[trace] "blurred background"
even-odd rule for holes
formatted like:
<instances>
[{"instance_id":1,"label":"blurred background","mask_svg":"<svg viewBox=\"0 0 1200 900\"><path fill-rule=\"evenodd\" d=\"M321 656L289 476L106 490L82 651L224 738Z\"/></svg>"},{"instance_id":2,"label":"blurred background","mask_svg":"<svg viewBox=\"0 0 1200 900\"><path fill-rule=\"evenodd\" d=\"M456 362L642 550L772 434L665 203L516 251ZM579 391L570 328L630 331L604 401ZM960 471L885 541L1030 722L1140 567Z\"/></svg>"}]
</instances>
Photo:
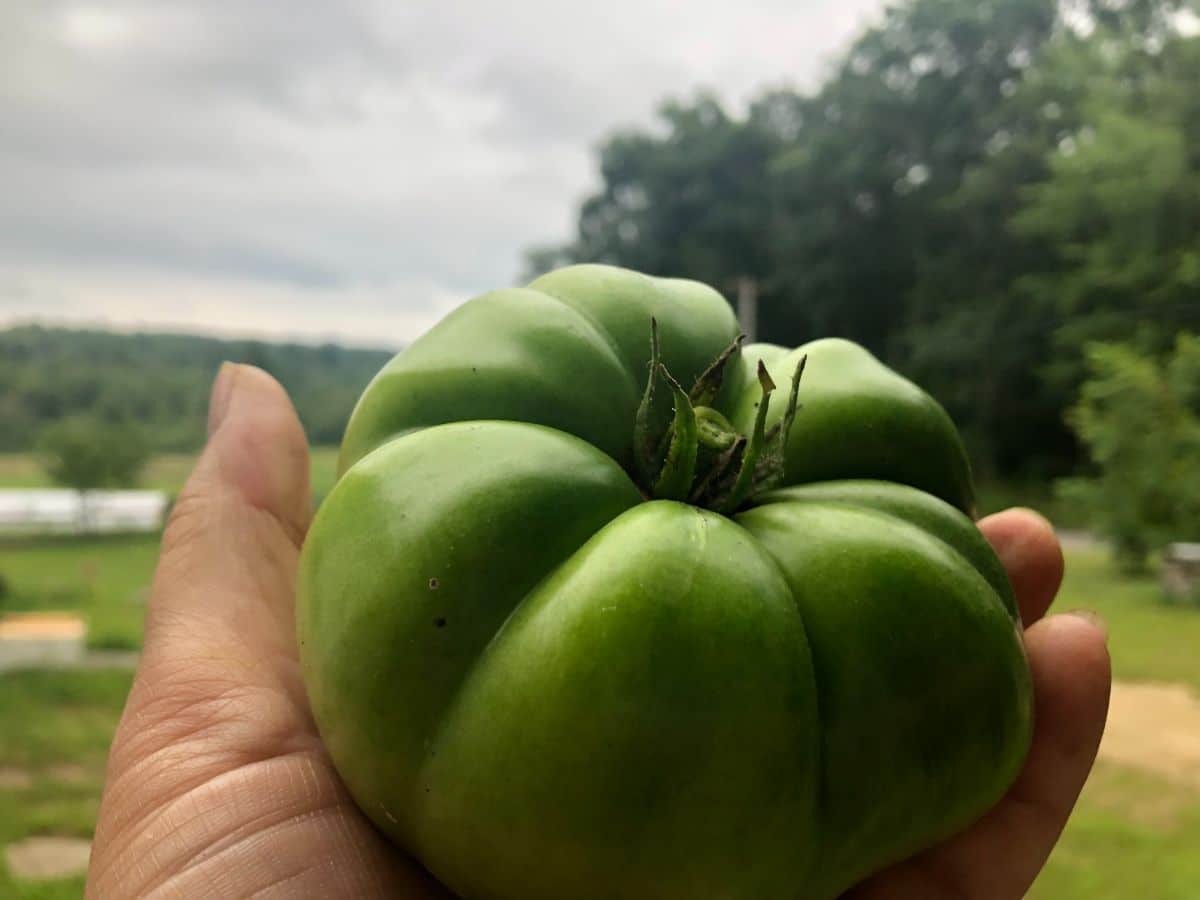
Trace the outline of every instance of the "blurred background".
<instances>
[{"instance_id":1,"label":"blurred background","mask_svg":"<svg viewBox=\"0 0 1200 900\"><path fill-rule=\"evenodd\" d=\"M764 0L730 3L611 0L605 4L373 2L254 4L207 0L96 3L8 0L0 8L0 898L79 897L108 743L132 675L162 521L203 439L208 387L221 359L246 361L270 370L292 393L312 444L317 502L332 484L334 451L356 396L389 356L466 298L572 261L601 261L707 281L726 294L759 339L790 345L832 334L858 341L939 397L967 436L979 481L981 514L1017 503L1043 509L1061 530L1069 561L1061 608L1092 607L1109 621L1117 682L1101 760L1062 841L1031 897L1200 898L1200 313L1200 9L1176 0Z\"/></svg>"}]
</instances>

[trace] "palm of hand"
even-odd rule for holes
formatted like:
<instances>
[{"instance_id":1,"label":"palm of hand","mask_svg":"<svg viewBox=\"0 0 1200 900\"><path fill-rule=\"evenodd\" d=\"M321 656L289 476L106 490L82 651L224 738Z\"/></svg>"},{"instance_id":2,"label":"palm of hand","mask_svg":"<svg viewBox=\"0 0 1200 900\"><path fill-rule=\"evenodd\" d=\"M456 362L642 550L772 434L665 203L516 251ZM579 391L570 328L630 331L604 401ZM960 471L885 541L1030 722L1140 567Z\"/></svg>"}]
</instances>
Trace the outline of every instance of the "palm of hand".
<instances>
[{"instance_id":1,"label":"palm of hand","mask_svg":"<svg viewBox=\"0 0 1200 900\"><path fill-rule=\"evenodd\" d=\"M417 866L387 845L349 799L321 745L305 699L294 636L293 599L298 551L309 517L307 444L283 389L262 372L244 367L225 367L214 389L210 444L174 510L156 576L142 662L113 746L88 881L88 897L372 896L435 900L450 896ZM1026 769L1008 796L980 822L945 844L877 875L850 893L854 899L1020 898L1038 872L1063 826L1094 758L1107 706L1109 671L1102 630L1073 615L1040 620L1061 580L1062 561L1052 530L1032 514L1011 511L981 523L1011 574L1021 604L1039 706L1035 741Z\"/></svg>"}]
</instances>

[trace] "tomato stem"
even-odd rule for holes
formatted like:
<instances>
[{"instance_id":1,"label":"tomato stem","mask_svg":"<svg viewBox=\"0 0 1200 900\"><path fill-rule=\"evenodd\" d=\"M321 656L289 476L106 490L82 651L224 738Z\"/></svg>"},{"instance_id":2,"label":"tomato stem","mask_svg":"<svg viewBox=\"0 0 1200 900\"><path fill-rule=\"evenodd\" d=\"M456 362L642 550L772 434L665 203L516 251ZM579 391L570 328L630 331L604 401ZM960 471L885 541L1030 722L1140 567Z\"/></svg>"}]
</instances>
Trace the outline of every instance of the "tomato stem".
<instances>
[{"instance_id":1,"label":"tomato stem","mask_svg":"<svg viewBox=\"0 0 1200 900\"><path fill-rule=\"evenodd\" d=\"M661 499L684 500L687 496L694 478L698 447L697 425L695 411L687 394L660 362L659 373L671 388L675 401L675 413L670 432L671 439L664 463L654 488L654 496Z\"/></svg>"},{"instance_id":2,"label":"tomato stem","mask_svg":"<svg viewBox=\"0 0 1200 900\"><path fill-rule=\"evenodd\" d=\"M643 486L652 485L655 479L659 442L653 433L650 421L654 403L654 389L660 365L660 352L657 319L651 318L651 350L647 383L635 418L634 435L634 458L639 477Z\"/></svg>"},{"instance_id":3,"label":"tomato stem","mask_svg":"<svg viewBox=\"0 0 1200 900\"><path fill-rule=\"evenodd\" d=\"M766 446L754 474L754 481L750 492L751 496L776 486L783 477L785 471L787 442L790 436L792 424L798 409L798 393L801 380L807 361L806 354L799 361L793 374L788 404L781 422L776 424L766 435Z\"/></svg>"},{"instance_id":4,"label":"tomato stem","mask_svg":"<svg viewBox=\"0 0 1200 900\"><path fill-rule=\"evenodd\" d=\"M750 491L759 459L762 452L765 436L765 423L769 405L770 396L777 387L760 359L757 369L757 376L762 393L755 419L753 430L742 457L737 476L732 489L722 504L721 512L733 512L744 502Z\"/></svg>"},{"instance_id":5,"label":"tomato stem","mask_svg":"<svg viewBox=\"0 0 1200 900\"><path fill-rule=\"evenodd\" d=\"M652 318L649 371L646 386L634 422L634 461L641 489L646 498L680 500L731 514L760 492L775 487L783 479L787 442L797 410L799 384L808 357L800 358L793 376L786 408L781 421L768 430L766 426L770 397L777 387L761 360L756 372L762 394L749 438L741 434L712 404L718 398L726 366L740 350L744 336L739 335L697 379L691 391L686 393L663 363L657 321ZM670 424L660 424L664 410L655 410L656 382L660 379L671 389L675 410Z\"/></svg>"},{"instance_id":6,"label":"tomato stem","mask_svg":"<svg viewBox=\"0 0 1200 900\"><path fill-rule=\"evenodd\" d=\"M723 382L724 371L727 364L734 355L739 352L745 338L745 334L739 334L734 340L718 357L697 379L690 392L689 397L694 407L711 407L716 400Z\"/></svg>"}]
</instances>

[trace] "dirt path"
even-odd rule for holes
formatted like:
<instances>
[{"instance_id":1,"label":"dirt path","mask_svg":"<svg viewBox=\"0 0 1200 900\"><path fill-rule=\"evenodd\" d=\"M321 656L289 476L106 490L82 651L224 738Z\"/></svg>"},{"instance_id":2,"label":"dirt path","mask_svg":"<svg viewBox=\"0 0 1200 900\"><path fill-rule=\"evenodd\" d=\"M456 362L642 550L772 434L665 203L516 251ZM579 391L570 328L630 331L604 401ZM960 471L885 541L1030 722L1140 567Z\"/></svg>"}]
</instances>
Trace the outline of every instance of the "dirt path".
<instances>
[{"instance_id":1,"label":"dirt path","mask_svg":"<svg viewBox=\"0 0 1200 900\"><path fill-rule=\"evenodd\" d=\"M1116 682L1113 687L1109 716L1099 755L1101 759L1136 768L1180 784L1185 784L1200 789L1200 698L1185 686L1176 684Z\"/></svg>"},{"instance_id":2,"label":"dirt path","mask_svg":"<svg viewBox=\"0 0 1200 900\"><path fill-rule=\"evenodd\" d=\"M82 874L87 870L91 844L87 839L51 836L34 836L7 846L4 854L7 865L14 877L21 880L39 880L71 877Z\"/></svg>"}]
</instances>

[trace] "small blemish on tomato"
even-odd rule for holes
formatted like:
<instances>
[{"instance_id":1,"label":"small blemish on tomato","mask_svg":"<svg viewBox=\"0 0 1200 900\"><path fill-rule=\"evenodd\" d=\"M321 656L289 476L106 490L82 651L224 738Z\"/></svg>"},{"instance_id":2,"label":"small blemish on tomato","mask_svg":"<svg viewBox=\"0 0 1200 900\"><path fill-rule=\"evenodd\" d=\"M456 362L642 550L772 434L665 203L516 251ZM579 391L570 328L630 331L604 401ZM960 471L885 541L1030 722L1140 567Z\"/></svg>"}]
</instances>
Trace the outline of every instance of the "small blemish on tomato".
<instances>
[{"instance_id":1,"label":"small blemish on tomato","mask_svg":"<svg viewBox=\"0 0 1200 900\"><path fill-rule=\"evenodd\" d=\"M439 578L433 577L428 580L428 586L430 590L437 590L440 586Z\"/></svg>"},{"instance_id":2,"label":"small blemish on tomato","mask_svg":"<svg viewBox=\"0 0 1200 900\"><path fill-rule=\"evenodd\" d=\"M447 619L444 617L439 617L434 620L435 627L439 628L444 628L447 623Z\"/></svg>"}]
</instances>

